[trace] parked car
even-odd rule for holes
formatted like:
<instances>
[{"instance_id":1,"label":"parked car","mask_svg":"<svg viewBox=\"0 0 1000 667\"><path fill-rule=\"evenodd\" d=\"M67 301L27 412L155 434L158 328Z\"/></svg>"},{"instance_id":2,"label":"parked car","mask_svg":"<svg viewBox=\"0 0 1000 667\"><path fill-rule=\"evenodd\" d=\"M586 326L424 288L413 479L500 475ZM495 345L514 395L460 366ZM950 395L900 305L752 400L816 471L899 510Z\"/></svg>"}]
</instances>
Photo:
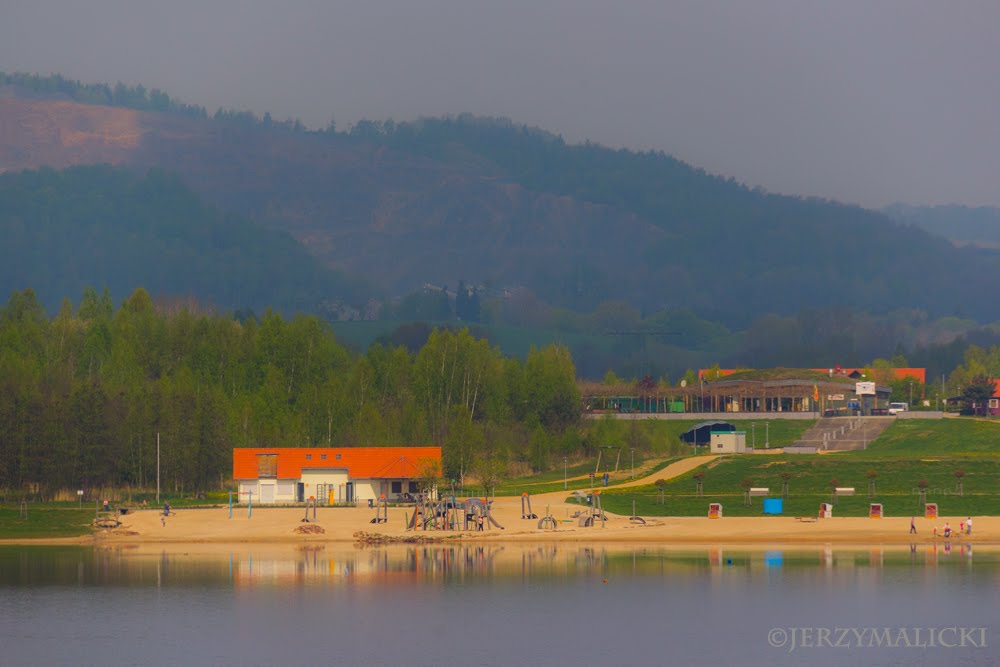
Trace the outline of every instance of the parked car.
<instances>
[{"instance_id":1,"label":"parked car","mask_svg":"<svg viewBox=\"0 0 1000 667\"><path fill-rule=\"evenodd\" d=\"M908 409L908 404L905 402L890 402L888 409L888 413L891 415L896 415L902 412L906 412Z\"/></svg>"}]
</instances>

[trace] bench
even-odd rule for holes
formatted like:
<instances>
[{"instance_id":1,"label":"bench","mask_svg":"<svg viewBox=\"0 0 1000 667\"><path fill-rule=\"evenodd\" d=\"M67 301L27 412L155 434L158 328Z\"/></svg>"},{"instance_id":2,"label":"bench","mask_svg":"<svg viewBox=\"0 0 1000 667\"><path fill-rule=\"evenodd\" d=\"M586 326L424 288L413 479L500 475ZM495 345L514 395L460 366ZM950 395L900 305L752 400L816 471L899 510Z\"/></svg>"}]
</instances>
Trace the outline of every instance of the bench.
<instances>
[{"instance_id":1,"label":"bench","mask_svg":"<svg viewBox=\"0 0 1000 667\"><path fill-rule=\"evenodd\" d=\"M834 496L853 496L855 493L855 487L836 487L834 490Z\"/></svg>"},{"instance_id":2,"label":"bench","mask_svg":"<svg viewBox=\"0 0 1000 667\"><path fill-rule=\"evenodd\" d=\"M769 495L769 487L753 487L748 490L748 494L752 497L757 496L765 496Z\"/></svg>"}]
</instances>

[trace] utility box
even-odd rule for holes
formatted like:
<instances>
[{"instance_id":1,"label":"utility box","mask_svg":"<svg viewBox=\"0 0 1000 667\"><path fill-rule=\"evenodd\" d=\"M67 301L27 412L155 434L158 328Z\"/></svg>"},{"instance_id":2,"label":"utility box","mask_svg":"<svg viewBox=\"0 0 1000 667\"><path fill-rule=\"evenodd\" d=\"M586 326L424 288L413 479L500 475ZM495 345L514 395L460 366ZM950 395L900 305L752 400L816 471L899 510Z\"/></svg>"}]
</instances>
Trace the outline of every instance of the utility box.
<instances>
[{"instance_id":1,"label":"utility box","mask_svg":"<svg viewBox=\"0 0 1000 667\"><path fill-rule=\"evenodd\" d=\"M747 452L745 432L733 431L712 431L710 435L711 436L710 445L711 453L716 454L745 453Z\"/></svg>"},{"instance_id":2,"label":"utility box","mask_svg":"<svg viewBox=\"0 0 1000 667\"><path fill-rule=\"evenodd\" d=\"M763 501L763 510L764 514L778 515L783 514L783 500L779 498L765 498Z\"/></svg>"}]
</instances>

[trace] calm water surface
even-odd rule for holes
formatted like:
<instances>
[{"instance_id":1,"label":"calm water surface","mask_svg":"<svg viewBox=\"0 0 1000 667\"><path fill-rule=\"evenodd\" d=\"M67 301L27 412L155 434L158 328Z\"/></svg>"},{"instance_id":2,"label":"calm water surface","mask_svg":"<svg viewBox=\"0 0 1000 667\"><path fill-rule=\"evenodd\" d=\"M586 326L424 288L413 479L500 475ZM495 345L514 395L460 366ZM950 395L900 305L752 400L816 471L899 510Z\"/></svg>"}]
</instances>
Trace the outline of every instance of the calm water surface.
<instances>
[{"instance_id":1,"label":"calm water surface","mask_svg":"<svg viewBox=\"0 0 1000 667\"><path fill-rule=\"evenodd\" d=\"M0 664L7 665L714 665L1000 665L1000 551L988 548L914 548L750 550L556 546L435 545L391 548L240 546L231 551L215 545L123 548L0 547ZM955 648L928 647L927 634L915 634L915 628L986 628L962 639L957 633L938 635ZM871 629L889 629L895 647L878 646ZM836 628L855 628L862 638L846 641ZM817 633L826 627L833 633L817 647Z\"/></svg>"}]
</instances>

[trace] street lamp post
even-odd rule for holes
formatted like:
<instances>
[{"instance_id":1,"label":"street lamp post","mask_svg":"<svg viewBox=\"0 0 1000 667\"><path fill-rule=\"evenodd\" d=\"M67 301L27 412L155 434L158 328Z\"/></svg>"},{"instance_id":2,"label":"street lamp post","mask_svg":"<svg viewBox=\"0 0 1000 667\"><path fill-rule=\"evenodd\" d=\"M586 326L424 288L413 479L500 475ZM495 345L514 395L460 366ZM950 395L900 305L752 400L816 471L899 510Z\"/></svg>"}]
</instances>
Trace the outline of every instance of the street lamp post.
<instances>
[{"instance_id":1,"label":"street lamp post","mask_svg":"<svg viewBox=\"0 0 1000 667\"><path fill-rule=\"evenodd\" d=\"M755 448L755 423L752 423L752 448Z\"/></svg>"},{"instance_id":2,"label":"street lamp post","mask_svg":"<svg viewBox=\"0 0 1000 667\"><path fill-rule=\"evenodd\" d=\"M765 449L769 448L769 422L765 422Z\"/></svg>"},{"instance_id":3,"label":"street lamp post","mask_svg":"<svg viewBox=\"0 0 1000 667\"><path fill-rule=\"evenodd\" d=\"M564 456L564 490L568 489L567 465L567 457Z\"/></svg>"},{"instance_id":4,"label":"street lamp post","mask_svg":"<svg viewBox=\"0 0 1000 667\"><path fill-rule=\"evenodd\" d=\"M631 466L631 479L635 479L634 460L634 448L630 448Z\"/></svg>"}]
</instances>

